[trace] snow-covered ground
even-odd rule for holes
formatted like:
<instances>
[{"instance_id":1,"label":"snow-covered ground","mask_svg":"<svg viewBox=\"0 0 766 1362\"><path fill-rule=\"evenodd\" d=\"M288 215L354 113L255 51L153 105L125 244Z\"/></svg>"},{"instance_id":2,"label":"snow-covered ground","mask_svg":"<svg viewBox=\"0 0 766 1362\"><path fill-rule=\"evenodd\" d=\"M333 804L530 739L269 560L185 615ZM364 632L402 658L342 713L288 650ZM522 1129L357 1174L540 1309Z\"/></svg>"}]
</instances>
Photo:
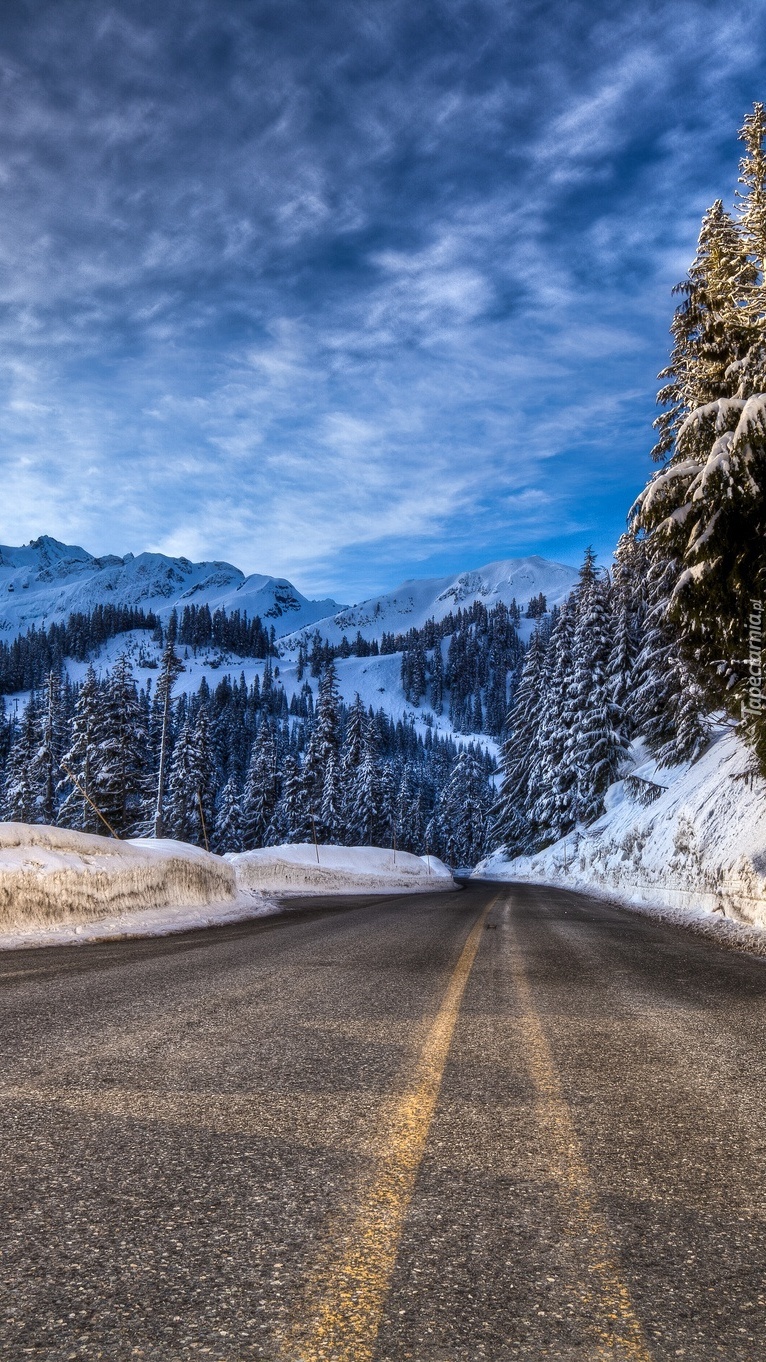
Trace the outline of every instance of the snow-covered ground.
<instances>
[{"instance_id":1,"label":"snow-covered ground","mask_svg":"<svg viewBox=\"0 0 766 1362\"><path fill-rule=\"evenodd\" d=\"M228 854L225 859L233 865L240 885L269 893L355 893L362 889L374 892L425 892L456 887L449 870L436 856L420 857L406 852L370 847L349 848L329 845L291 844L243 853Z\"/></svg>"},{"instance_id":2,"label":"snow-covered ground","mask_svg":"<svg viewBox=\"0 0 766 1362\"><path fill-rule=\"evenodd\" d=\"M164 935L281 912L279 904L263 892L286 896L344 892L411 892L454 887L449 871L436 857L421 858L398 852L374 848L350 849L328 846L315 846L288 846L220 858L184 843L143 839L122 841L41 825L2 823L0 827L0 950L33 945L74 944L132 936Z\"/></svg>"},{"instance_id":3,"label":"snow-covered ground","mask_svg":"<svg viewBox=\"0 0 766 1362\"><path fill-rule=\"evenodd\" d=\"M663 769L647 758L639 743L632 752L636 765L627 778L609 787L606 813L588 828L559 841L533 856L509 860L497 852L477 865L473 876L504 881L531 881L588 891L673 920L691 922L718 916L747 928L766 929L766 781L753 772L753 758L734 732L722 728L697 762ZM658 796L644 806L638 795ZM722 933L733 935L726 925Z\"/></svg>"}]
</instances>

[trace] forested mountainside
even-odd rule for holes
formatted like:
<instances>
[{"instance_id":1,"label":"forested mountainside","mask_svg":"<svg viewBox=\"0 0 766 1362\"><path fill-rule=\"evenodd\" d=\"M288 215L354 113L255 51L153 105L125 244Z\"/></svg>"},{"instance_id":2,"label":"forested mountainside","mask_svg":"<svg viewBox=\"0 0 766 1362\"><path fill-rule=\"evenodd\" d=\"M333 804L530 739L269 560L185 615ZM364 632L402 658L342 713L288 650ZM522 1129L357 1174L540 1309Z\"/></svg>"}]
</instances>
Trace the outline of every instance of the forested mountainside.
<instances>
[{"instance_id":1,"label":"forested mountainside","mask_svg":"<svg viewBox=\"0 0 766 1362\"><path fill-rule=\"evenodd\" d=\"M290 701L267 659L262 682L223 678L212 691L205 680L193 695L171 693L183 666L171 641L165 647L157 684L138 687L126 653L100 678L91 664L79 686L51 671L39 696L33 696L18 718L3 722L3 818L120 835L161 834L225 852L314 838L349 845L394 845L418 852L430 849L455 863L472 864L484 852L494 759L483 748L431 731L417 732L413 723L391 720L383 709L367 707L359 698L349 707L339 698L333 661L324 668L316 699L308 679ZM467 823L462 814L467 805L474 811Z\"/></svg>"},{"instance_id":2,"label":"forested mountainside","mask_svg":"<svg viewBox=\"0 0 766 1362\"><path fill-rule=\"evenodd\" d=\"M486 850L495 765L490 738L500 736L523 656L523 636L548 609L539 589L524 605L496 598L508 585L508 572L490 582L475 573L464 604L399 635L379 628L331 642L315 627L297 640L279 638L272 622L194 600L161 612L107 603L42 628L32 626L8 643L0 641L0 693L16 696L5 720L0 755L4 763L3 816L123 834L161 826L172 835L229 851L310 836L354 843L396 842L405 849L435 851L454 863L471 864ZM548 575L555 584L573 572L536 560L535 571L518 577L531 589ZM345 700L331 682L331 698L321 701L322 688L338 664ZM323 725L337 735L317 758L315 731ZM335 717L319 722L323 704ZM164 711L169 675L174 688ZM434 597L431 582L422 599Z\"/></svg>"}]
</instances>

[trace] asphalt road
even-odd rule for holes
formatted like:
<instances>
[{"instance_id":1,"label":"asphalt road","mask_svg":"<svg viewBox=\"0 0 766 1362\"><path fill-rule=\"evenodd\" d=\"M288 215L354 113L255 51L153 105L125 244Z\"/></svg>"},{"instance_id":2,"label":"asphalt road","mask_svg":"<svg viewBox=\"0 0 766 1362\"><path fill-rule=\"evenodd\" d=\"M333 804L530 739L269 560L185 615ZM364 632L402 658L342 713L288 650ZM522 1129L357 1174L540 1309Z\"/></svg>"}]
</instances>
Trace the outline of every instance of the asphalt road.
<instances>
[{"instance_id":1,"label":"asphalt road","mask_svg":"<svg viewBox=\"0 0 766 1362\"><path fill-rule=\"evenodd\" d=\"M273 1362L504 1362L508 1359L757 1359L766 1357L766 1080L766 965L581 896L531 887L475 885L461 893L331 903L317 911L169 939L0 955L0 1359L268 1359Z\"/></svg>"}]
</instances>

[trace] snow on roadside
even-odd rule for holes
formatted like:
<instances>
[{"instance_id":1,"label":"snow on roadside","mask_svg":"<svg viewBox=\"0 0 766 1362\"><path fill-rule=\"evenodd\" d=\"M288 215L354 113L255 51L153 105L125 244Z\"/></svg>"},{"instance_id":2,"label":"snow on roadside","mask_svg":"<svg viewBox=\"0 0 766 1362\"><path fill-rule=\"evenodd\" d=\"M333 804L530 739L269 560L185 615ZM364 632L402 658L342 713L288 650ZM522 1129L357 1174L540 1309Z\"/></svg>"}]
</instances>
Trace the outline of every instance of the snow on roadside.
<instances>
[{"instance_id":1,"label":"snow on roadside","mask_svg":"<svg viewBox=\"0 0 766 1362\"><path fill-rule=\"evenodd\" d=\"M289 846L220 857L178 841L141 839L121 841L42 825L0 823L0 949L86 942L130 937L164 935L265 916L284 910L263 890L289 897L343 892L396 893L455 887L449 871L436 857L422 858L396 852L375 848L319 847L319 866L315 846Z\"/></svg>"},{"instance_id":2,"label":"snow on roadside","mask_svg":"<svg viewBox=\"0 0 766 1362\"><path fill-rule=\"evenodd\" d=\"M130 910L76 924L72 920L31 928L25 926L0 934L0 950L59 945L75 945L132 938L165 936L269 916L281 912L279 905L254 892L243 891L233 900L194 906L168 906L134 911Z\"/></svg>"},{"instance_id":3,"label":"snow on roadside","mask_svg":"<svg viewBox=\"0 0 766 1362\"><path fill-rule=\"evenodd\" d=\"M440 891L455 887L451 871L435 856L419 857L406 852L372 847L348 847L309 844L285 845L226 855L226 859L235 867L238 881L242 887L287 895L327 893L390 892L394 893Z\"/></svg>"},{"instance_id":4,"label":"snow on roadside","mask_svg":"<svg viewBox=\"0 0 766 1362\"><path fill-rule=\"evenodd\" d=\"M175 841L124 841L43 825L12 823L0 823L0 927L12 927L22 923L39 926L66 920L83 921L129 910L178 906L198 906L235 899L237 888L233 870L224 859Z\"/></svg>"},{"instance_id":5,"label":"snow on roadside","mask_svg":"<svg viewBox=\"0 0 766 1362\"><path fill-rule=\"evenodd\" d=\"M636 764L628 777L609 787L605 814L588 828L574 833L536 854L510 860L497 851L476 866L473 877L495 880L536 882L588 892L751 949L766 945L766 780L754 773L752 756L733 731L723 729L696 762L670 768L659 768L636 743L633 754ZM651 802L642 805L638 796L651 797Z\"/></svg>"}]
</instances>

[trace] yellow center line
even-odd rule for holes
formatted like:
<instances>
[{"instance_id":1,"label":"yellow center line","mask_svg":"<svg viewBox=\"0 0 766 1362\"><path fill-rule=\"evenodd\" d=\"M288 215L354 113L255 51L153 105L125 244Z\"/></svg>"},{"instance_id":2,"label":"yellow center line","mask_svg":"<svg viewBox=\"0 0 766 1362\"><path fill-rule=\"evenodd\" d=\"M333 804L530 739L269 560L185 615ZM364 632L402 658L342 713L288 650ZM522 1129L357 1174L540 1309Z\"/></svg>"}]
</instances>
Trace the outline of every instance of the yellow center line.
<instances>
[{"instance_id":1,"label":"yellow center line","mask_svg":"<svg viewBox=\"0 0 766 1362\"><path fill-rule=\"evenodd\" d=\"M410 1087L397 1101L381 1141L382 1152L370 1184L338 1246L311 1281L306 1296L306 1316L289 1331L281 1356L298 1362L371 1362L404 1224L429 1131L464 991L480 942L484 921L499 895L486 906L468 936L418 1060Z\"/></svg>"},{"instance_id":2,"label":"yellow center line","mask_svg":"<svg viewBox=\"0 0 766 1362\"><path fill-rule=\"evenodd\" d=\"M536 1091L535 1114L544 1143L550 1170L563 1197L572 1237L585 1244L587 1282L585 1286L584 1300L598 1334L593 1356L600 1362L651 1362L651 1356L627 1286L621 1276L612 1233L598 1205L598 1200L563 1091L552 1053L533 999L531 988L524 969L521 948L514 942L510 955L510 970L520 1008L519 1022L525 1060ZM509 912L505 921L512 934L513 929Z\"/></svg>"}]
</instances>

